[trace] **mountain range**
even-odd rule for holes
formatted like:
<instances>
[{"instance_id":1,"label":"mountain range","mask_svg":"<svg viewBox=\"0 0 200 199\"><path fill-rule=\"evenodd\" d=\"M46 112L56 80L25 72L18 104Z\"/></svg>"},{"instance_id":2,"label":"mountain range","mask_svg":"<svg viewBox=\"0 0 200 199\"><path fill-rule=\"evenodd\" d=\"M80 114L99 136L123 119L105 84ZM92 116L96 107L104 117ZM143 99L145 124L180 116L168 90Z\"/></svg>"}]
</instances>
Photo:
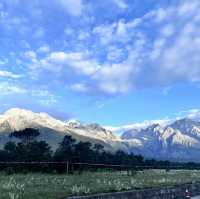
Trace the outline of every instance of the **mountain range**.
<instances>
[{"instance_id":1,"label":"mountain range","mask_svg":"<svg viewBox=\"0 0 200 199\"><path fill-rule=\"evenodd\" d=\"M151 158L175 161L200 161L200 122L186 118L181 119L165 124L151 124L138 128L132 128L123 132L121 136L97 124L87 124L79 122L75 120L70 120L65 122L54 118L46 113L35 113L31 111L17 108L13 108L0 115L0 147L2 148L5 143L14 138L9 138L10 133L16 130L21 130L27 128L36 128L40 130L40 135L39 139L47 141L51 145L54 150L62 140L65 135L70 135L78 140L85 141L89 141L93 143L99 143L103 145L106 150L113 152L117 150L122 150L128 153L140 154L147 158Z\"/></svg>"}]
</instances>

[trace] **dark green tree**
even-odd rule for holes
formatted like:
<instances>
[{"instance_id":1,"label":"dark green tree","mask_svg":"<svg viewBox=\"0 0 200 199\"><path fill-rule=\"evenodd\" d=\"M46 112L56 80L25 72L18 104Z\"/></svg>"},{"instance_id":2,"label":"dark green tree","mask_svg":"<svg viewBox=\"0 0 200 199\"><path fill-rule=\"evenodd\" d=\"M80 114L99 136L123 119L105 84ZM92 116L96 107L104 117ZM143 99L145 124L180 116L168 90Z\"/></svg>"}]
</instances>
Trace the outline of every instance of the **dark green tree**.
<instances>
[{"instance_id":1,"label":"dark green tree","mask_svg":"<svg viewBox=\"0 0 200 199\"><path fill-rule=\"evenodd\" d=\"M6 155L5 161L15 161L16 159L16 143L14 142L10 142L12 141L9 142L5 144L3 152L4 152L4 155Z\"/></svg>"},{"instance_id":2,"label":"dark green tree","mask_svg":"<svg viewBox=\"0 0 200 199\"><path fill-rule=\"evenodd\" d=\"M30 128L26 128L26 129L18 131L14 131L14 132L10 134L10 137L14 137L20 139L23 143L27 144L36 140L36 139L40 134L39 130L37 129Z\"/></svg>"},{"instance_id":3,"label":"dark green tree","mask_svg":"<svg viewBox=\"0 0 200 199\"><path fill-rule=\"evenodd\" d=\"M16 157L18 161L22 161L31 162L31 161L40 162L50 161L52 153L51 148L45 141L34 141L27 144L22 143L18 143L16 147Z\"/></svg>"},{"instance_id":4,"label":"dark green tree","mask_svg":"<svg viewBox=\"0 0 200 199\"><path fill-rule=\"evenodd\" d=\"M4 147L4 150L8 152L8 153L12 153L16 151L16 143L14 142L9 141L11 142L7 142Z\"/></svg>"},{"instance_id":5,"label":"dark green tree","mask_svg":"<svg viewBox=\"0 0 200 199\"><path fill-rule=\"evenodd\" d=\"M59 161L72 161L75 155L75 146L76 140L71 137L70 135L66 135L56 151L54 156L54 160Z\"/></svg>"},{"instance_id":6,"label":"dark green tree","mask_svg":"<svg viewBox=\"0 0 200 199\"><path fill-rule=\"evenodd\" d=\"M94 155L95 155L93 150L92 149L92 144L89 142L83 142L81 141L75 145L75 153L76 161L81 162L92 162L94 159Z\"/></svg>"},{"instance_id":7,"label":"dark green tree","mask_svg":"<svg viewBox=\"0 0 200 199\"><path fill-rule=\"evenodd\" d=\"M93 148L94 154L94 159L95 163L101 163L101 158L102 154L104 151L104 146L103 146L100 144L94 144Z\"/></svg>"}]
</instances>

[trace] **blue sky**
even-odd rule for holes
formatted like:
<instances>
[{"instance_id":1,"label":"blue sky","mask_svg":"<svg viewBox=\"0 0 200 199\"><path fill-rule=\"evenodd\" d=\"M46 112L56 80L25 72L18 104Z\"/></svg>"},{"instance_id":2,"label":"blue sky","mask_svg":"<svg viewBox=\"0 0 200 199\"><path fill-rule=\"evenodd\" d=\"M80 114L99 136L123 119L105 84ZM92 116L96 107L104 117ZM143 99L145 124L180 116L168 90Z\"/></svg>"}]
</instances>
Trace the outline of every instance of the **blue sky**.
<instances>
[{"instance_id":1,"label":"blue sky","mask_svg":"<svg viewBox=\"0 0 200 199\"><path fill-rule=\"evenodd\" d=\"M12 107L17 107L46 112L61 119L75 118L85 122L95 122L105 125L117 126L149 120L172 118L198 112L200 107L200 12L200 2L196 0L164 0L160 1L154 0L94 0L34 0L30 1L24 0L0 0L0 113Z\"/></svg>"}]
</instances>

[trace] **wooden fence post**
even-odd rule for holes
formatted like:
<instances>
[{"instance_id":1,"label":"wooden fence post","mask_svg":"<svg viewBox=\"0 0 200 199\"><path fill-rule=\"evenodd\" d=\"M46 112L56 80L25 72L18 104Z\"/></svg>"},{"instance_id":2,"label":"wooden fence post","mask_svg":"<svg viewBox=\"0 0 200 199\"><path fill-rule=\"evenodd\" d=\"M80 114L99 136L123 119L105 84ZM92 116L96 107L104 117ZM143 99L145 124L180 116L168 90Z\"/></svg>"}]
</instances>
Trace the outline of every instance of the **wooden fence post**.
<instances>
[{"instance_id":1,"label":"wooden fence post","mask_svg":"<svg viewBox=\"0 0 200 199\"><path fill-rule=\"evenodd\" d=\"M67 176L69 173L69 162L67 160L67 166L66 164L67 170Z\"/></svg>"}]
</instances>

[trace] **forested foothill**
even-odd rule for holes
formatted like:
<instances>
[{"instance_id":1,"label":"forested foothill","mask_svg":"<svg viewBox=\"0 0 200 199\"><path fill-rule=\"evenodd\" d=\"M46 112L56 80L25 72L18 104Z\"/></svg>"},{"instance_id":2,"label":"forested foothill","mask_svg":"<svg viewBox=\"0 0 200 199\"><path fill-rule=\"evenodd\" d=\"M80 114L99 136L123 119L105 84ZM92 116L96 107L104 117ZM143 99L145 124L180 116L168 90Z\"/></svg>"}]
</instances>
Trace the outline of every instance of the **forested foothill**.
<instances>
[{"instance_id":1,"label":"forested foothill","mask_svg":"<svg viewBox=\"0 0 200 199\"><path fill-rule=\"evenodd\" d=\"M103 169L132 170L155 168L170 170L172 168L196 169L200 168L200 164L190 162L188 163L180 163L165 161L160 161L152 159L151 160L147 159L140 155L128 154L122 151L117 151L114 153L104 150L103 146L99 144L94 144L87 142L78 141L69 135L66 135L55 151L52 150L49 144L45 141L39 141L38 137L40 134L39 130L31 128L26 128L26 129L10 133L10 138L13 138L14 141L10 141L4 145L3 149L0 152L0 170L4 170L8 173L21 172L27 172L31 171L40 172L51 172L62 173L66 172L73 173L74 171L93 170Z\"/></svg>"}]
</instances>

